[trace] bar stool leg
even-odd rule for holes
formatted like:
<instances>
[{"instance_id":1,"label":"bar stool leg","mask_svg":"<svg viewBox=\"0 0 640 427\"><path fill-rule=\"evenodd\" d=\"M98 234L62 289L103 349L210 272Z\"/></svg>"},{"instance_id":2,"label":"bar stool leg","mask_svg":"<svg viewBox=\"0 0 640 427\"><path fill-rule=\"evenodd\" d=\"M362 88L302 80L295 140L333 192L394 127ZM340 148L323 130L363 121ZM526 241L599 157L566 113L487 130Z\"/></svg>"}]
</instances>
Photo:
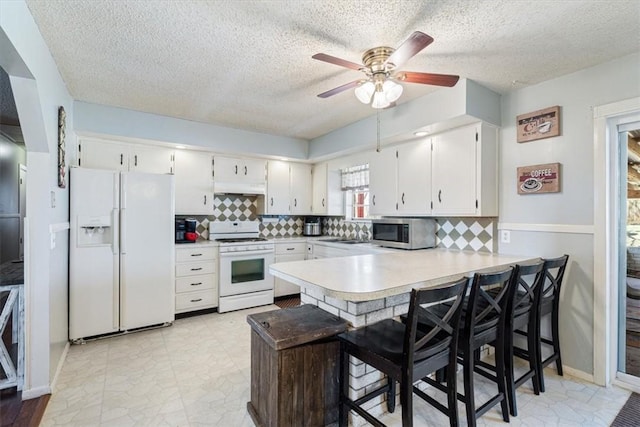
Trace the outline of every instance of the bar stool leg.
<instances>
[{"instance_id":1,"label":"bar stool leg","mask_svg":"<svg viewBox=\"0 0 640 427\"><path fill-rule=\"evenodd\" d=\"M501 403L501 409L504 421L509 423L509 409L506 389L505 366L505 336L499 336L497 342L498 348L496 348L496 375L498 384L498 390L503 396Z\"/></svg>"},{"instance_id":2,"label":"bar stool leg","mask_svg":"<svg viewBox=\"0 0 640 427\"><path fill-rule=\"evenodd\" d=\"M401 382L400 389L400 397L402 409L402 427L413 427L413 403L412 401L413 385L408 375L403 374L403 378Z\"/></svg>"},{"instance_id":3,"label":"bar stool leg","mask_svg":"<svg viewBox=\"0 0 640 427\"><path fill-rule=\"evenodd\" d=\"M396 403L396 399L395 380L394 380L390 377L388 377L388 389L386 393L387 395L387 406L388 412L392 413L395 411ZM403 412L404 414L404 410L403 408Z\"/></svg>"},{"instance_id":4,"label":"bar stool leg","mask_svg":"<svg viewBox=\"0 0 640 427\"><path fill-rule=\"evenodd\" d=\"M556 366L558 375L563 376L563 372L562 365L560 349L559 334L559 327L558 325L559 321L558 308L554 306L554 310L552 312L552 339L553 343L554 355L556 355Z\"/></svg>"},{"instance_id":5,"label":"bar stool leg","mask_svg":"<svg viewBox=\"0 0 640 427\"><path fill-rule=\"evenodd\" d=\"M517 416L516 393L515 389L514 368L513 357L514 359L513 348L513 334L509 334L507 338L507 342L505 352L505 372L507 388L509 409L511 416Z\"/></svg>"},{"instance_id":6,"label":"bar stool leg","mask_svg":"<svg viewBox=\"0 0 640 427\"><path fill-rule=\"evenodd\" d=\"M465 353L463 360L463 370L464 386L465 406L468 427L476 427L474 390L474 357L473 350L469 347Z\"/></svg>"}]
</instances>

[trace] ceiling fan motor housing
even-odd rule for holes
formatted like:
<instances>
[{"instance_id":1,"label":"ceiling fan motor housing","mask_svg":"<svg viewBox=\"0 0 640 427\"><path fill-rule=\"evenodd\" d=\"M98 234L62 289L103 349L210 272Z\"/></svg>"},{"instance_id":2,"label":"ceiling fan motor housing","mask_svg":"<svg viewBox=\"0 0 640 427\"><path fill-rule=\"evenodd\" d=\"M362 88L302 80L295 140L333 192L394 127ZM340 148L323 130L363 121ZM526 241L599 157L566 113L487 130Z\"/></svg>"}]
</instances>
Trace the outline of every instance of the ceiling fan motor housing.
<instances>
[{"instance_id":1,"label":"ceiling fan motor housing","mask_svg":"<svg viewBox=\"0 0 640 427\"><path fill-rule=\"evenodd\" d=\"M395 68L394 64L385 62L392 55L395 50L394 48L382 46L370 49L365 52L362 57L363 64L370 69L372 74L383 73L387 74Z\"/></svg>"}]
</instances>

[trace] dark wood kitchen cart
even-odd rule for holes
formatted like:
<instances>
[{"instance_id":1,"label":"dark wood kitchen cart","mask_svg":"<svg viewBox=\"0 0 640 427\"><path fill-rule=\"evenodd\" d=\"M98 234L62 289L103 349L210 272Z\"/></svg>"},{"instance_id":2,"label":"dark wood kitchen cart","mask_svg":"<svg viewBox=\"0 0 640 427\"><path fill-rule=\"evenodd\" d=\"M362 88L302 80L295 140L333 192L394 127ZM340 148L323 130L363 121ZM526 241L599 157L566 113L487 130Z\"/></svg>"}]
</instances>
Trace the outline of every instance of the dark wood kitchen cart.
<instances>
[{"instance_id":1,"label":"dark wood kitchen cart","mask_svg":"<svg viewBox=\"0 0 640 427\"><path fill-rule=\"evenodd\" d=\"M246 316L252 329L251 338L251 401L247 403L247 409L257 427L316 426L324 426L337 422L338 416L339 344L334 337L347 329L348 322L312 305L301 306Z\"/></svg>"}]
</instances>

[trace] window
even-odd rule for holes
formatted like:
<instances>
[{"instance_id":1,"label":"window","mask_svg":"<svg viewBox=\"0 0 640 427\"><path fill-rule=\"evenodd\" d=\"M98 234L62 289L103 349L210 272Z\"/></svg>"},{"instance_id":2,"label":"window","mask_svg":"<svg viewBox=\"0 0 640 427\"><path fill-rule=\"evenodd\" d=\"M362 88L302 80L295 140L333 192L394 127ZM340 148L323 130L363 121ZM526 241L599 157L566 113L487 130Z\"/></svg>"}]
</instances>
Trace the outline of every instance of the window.
<instances>
[{"instance_id":1,"label":"window","mask_svg":"<svg viewBox=\"0 0 640 427\"><path fill-rule=\"evenodd\" d=\"M347 219L364 219L369 217L369 164L365 164L342 169L342 189L345 193Z\"/></svg>"}]
</instances>

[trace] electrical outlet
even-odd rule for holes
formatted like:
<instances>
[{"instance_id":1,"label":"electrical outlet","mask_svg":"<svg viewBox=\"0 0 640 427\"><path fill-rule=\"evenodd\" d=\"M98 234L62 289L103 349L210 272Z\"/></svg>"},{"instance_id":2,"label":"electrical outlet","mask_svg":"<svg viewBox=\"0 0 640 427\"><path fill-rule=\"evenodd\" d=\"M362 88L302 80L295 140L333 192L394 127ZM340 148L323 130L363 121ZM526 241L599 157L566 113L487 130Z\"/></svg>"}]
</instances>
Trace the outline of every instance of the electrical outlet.
<instances>
[{"instance_id":1,"label":"electrical outlet","mask_svg":"<svg viewBox=\"0 0 640 427\"><path fill-rule=\"evenodd\" d=\"M510 230L502 230L500 231L501 243L510 243Z\"/></svg>"}]
</instances>

